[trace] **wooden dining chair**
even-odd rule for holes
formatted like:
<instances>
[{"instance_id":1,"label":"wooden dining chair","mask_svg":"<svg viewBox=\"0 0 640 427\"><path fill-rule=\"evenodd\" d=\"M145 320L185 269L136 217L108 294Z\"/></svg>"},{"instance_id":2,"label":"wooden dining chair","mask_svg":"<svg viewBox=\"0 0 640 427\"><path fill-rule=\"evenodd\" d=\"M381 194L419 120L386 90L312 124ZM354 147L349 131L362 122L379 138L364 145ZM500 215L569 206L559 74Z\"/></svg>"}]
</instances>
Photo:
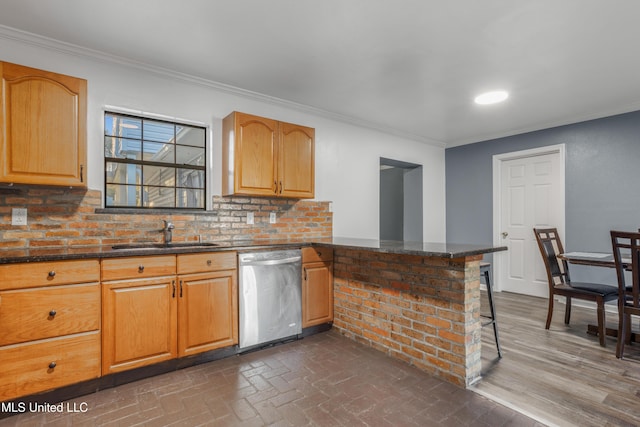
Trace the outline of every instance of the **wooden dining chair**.
<instances>
[{"instance_id":1,"label":"wooden dining chair","mask_svg":"<svg viewBox=\"0 0 640 427\"><path fill-rule=\"evenodd\" d=\"M616 354L616 358L622 358L625 344L631 342L631 315L640 316L640 232L629 232L611 231L611 237L616 271L617 273L619 294L618 305L619 318ZM631 283L627 282L627 278L631 278Z\"/></svg>"},{"instance_id":2,"label":"wooden dining chair","mask_svg":"<svg viewBox=\"0 0 640 427\"><path fill-rule=\"evenodd\" d=\"M618 296L618 288L610 285L581 282L571 282L567 261L559 259L557 255L565 252L556 228L534 228L534 232L546 269L549 287L549 294L548 311L545 329L550 328L553 313L554 295L564 296L566 300L565 317L564 322L568 325L570 321L572 298L596 302L597 308L598 335L601 346L606 346L605 335L605 311L604 304L608 301L616 300Z\"/></svg>"}]
</instances>

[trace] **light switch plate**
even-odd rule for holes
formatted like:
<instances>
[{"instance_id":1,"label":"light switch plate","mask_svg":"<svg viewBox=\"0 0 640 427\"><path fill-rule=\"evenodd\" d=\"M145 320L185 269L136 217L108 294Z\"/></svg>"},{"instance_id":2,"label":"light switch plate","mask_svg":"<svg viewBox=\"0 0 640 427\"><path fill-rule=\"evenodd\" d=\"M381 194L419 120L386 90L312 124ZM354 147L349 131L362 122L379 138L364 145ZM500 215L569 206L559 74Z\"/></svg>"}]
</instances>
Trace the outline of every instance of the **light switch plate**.
<instances>
[{"instance_id":1,"label":"light switch plate","mask_svg":"<svg viewBox=\"0 0 640 427\"><path fill-rule=\"evenodd\" d=\"M271 224L275 224L276 222L276 214L275 212L271 212L269 216L269 221Z\"/></svg>"},{"instance_id":2,"label":"light switch plate","mask_svg":"<svg viewBox=\"0 0 640 427\"><path fill-rule=\"evenodd\" d=\"M20 226L27 225L27 209L25 208L12 208L12 225L16 226Z\"/></svg>"},{"instance_id":3,"label":"light switch plate","mask_svg":"<svg viewBox=\"0 0 640 427\"><path fill-rule=\"evenodd\" d=\"M246 223L249 224L254 224L254 213L252 212L248 212L246 218Z\"/></svg>"}]
</instances>

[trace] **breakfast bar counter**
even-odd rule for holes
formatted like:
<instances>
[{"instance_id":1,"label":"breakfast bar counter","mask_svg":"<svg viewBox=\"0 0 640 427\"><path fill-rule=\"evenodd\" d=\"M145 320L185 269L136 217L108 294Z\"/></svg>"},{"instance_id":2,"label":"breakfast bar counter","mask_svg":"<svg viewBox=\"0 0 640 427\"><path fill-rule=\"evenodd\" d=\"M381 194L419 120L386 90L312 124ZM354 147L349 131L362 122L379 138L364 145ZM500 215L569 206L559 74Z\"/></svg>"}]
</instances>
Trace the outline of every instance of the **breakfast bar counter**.
<instances>
[{"instance_id":1,"label":"breakfast bar counter","mask_svg":"<svg viewBox=\"0 0 640 427\"><path fill-rule=\"evenodd\" d=\"M508 248L461 244L379 241L371 240L334 238L331 244L334 250L334 327L344 335L371 346L443 379L463 387L468 387L480 379L481 371L480 273L479 266L484 254L506 250Z\"/></svg>"}]
</instances>

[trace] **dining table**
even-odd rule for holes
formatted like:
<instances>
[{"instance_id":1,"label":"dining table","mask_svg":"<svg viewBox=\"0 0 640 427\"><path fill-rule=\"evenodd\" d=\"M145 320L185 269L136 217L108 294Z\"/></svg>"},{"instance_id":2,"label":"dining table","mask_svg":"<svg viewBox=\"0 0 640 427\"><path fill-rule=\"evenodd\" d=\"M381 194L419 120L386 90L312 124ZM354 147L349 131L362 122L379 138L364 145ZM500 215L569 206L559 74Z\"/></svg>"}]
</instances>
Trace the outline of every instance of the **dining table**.
<instances>
[{"instance_id":1,"label":"dining table","mask_svg":"<svg viewBox=\"0 0 640 427\"><path fill-rule=\"evenodd\" d=\"M614 268L616 267L614 257L612 253L591 252L567 252L558 255L559 259L564 260L571 264L580 265L599 267ZM617 337L618 333L618 329L610 328L605 328L605 334L608 336ZM593 335L597 335L598 328L597 325L589 324L587 329L587 333ZM631 332L631 342L640 342L640 334ZM626 270L629 269L631 265L631 259L627 260L623 258L622 260Z\"/></svg>"},{"instance_id":2,"label":"dining table","mask_svg":"<svg viewBox=\"0 0 640 427\"><path fill-rule=\"evenodd\" d=\"M615 261L612 253L588 252L568 252L557 255L559 258L572 264L593 266L615 268Z\"/></svg>"}]
</instances>

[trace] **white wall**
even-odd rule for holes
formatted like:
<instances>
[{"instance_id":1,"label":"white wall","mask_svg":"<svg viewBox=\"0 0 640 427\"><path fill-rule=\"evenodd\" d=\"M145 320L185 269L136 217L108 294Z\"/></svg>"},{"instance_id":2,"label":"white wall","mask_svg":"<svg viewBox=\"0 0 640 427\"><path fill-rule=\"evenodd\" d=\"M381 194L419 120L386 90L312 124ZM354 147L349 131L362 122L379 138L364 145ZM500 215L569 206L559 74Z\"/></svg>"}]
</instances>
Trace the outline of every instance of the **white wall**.
<instances>
[{"instance_id":1,"label":"white wall","mask_svg":"<svg viewBox=\"0 0 640 427\"><path fill-rule=\"evenodd\" d=\"M0 60L88 79L88 184L91 189L103 190L103 115L105 104L205 123L212 130L213 173L210 173L210 194L221 194L221 119L232 111L236 110L312 127L316 129L316 199L332 201L334 216L334 236L378 239L379 161L381 157L423 165L424 241L445 241L445 181L444 148L405 139L378 131L331 119L328 115L315 114L312 109L306 108L233 89L227 90L221 85L148 67L144 67L30 35L15 33L5 28L0 28Z\"/></svg>"}]
</instances>

